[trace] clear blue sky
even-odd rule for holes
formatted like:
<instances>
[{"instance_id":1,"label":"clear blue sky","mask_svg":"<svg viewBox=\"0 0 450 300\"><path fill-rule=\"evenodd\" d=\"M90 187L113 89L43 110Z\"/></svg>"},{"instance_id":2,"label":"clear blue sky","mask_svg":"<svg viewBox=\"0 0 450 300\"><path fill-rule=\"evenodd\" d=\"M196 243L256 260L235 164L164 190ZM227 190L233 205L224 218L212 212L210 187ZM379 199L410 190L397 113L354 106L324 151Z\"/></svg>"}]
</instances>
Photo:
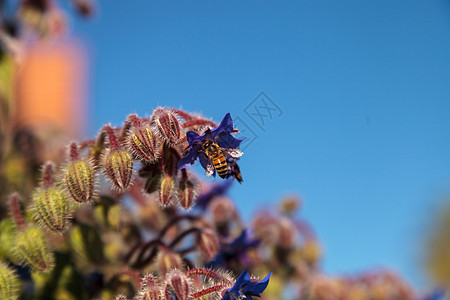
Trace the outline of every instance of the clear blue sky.
<instances>
[{"instance_id":1,"label":"clear blue sky","mask_svg":"<svg viewBox=\"0 0 450 300\"><path fill-rule=\"evenodd\" d=\"M325 248L324 269L330 273L351 273L382 265L394 268L419 287L427 286L420 274L420 251L427 226L434 216L441 196L450 189L450 1L439 0L315 1L109 1L99 1L98 16L89 22L73 20L73 33L85 41L91 54L90 97L92 122L88 125L92 137L106 121L119 125L128 113L148 114L158 105L182 107L190 111L199 111L219 121L228 112L246 122L259 137L246 149L241 165L245 183L233 188L232 195L248 220L252 211L291 193L299 193L304 199L303 216L310 220ZM261 130L245 113L244 109L263 90L284 112L280 117L274 116Z\"/></svg>"}]
</instances>

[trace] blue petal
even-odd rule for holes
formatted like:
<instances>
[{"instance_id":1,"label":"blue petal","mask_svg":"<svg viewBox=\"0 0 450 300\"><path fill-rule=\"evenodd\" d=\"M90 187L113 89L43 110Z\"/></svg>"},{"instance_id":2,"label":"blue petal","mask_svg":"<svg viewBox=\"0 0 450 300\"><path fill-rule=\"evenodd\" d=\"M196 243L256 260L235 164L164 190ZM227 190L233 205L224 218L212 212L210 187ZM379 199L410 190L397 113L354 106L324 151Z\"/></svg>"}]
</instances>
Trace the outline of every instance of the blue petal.
<instances>
[{"instance_id":1,"label":"blue petal","mask_svg":"<svg viewBox=\"0 0 450 300\"><path fill-rule=\"evenodd\" d=\"M246 284L247 283L251 283L251 279L249 273L248 274L247 270L244 270L238 278L235 283L232 289L232 290L236 288L239 290L241 289L242 285Z\"/></svg>"},{"instance_id":2,"label":"blue petal","mask_svg":"<svg viewBox=\"0 0 450 300\"><path fill-rule=\"evenodd\" d=\"M200 141L201 140L201 136L197 133L193 131L188 131L186 134L187 140L190 146L191 146L195 143Z\"/></svg>"},{"instance_id":3,"label":"blue petal","mask_svg":"<svg viewBox=\"0 0 450 300\"><path fill-rule=\"evenodd\" d=\"M214 138L220 134L224 132L226 132L231 133L233 130L233 122L230 113L227 113L221 122L220 125L212 130L211 131L212 138Z\"/></svg>"},{"instance_id":4,"label":"blue petal","mask_svg":"<svg viewBox=\"0 0 450 300\"><path fill-rule=\"evenodd\" d=\"M217 140L217 143L220 147L225 148L237 149L238 148L240 144L244 139L238 139L234 138L231 134L223 134L219 136Z\"/></svg>"},{"instance_id":5,"label":"blue petal","mask_svg":"<svg viewBox=\"0 0 450 300\"><path fill-rule=\"evenodd\" d=\"M179 164L178 168L181 169L182 169L195 163L196 160L199 154L200 146L201 145L192 145L190 149L188 154L184 157L179 160Z\"/></svg>"},{"instance_id":6,"label":"blue petal","mask_svg":"<svg viewBox=\"0 0 450 300\"><path fill-rule=\"evenodd\" d=\"M272 274L272 272L270 272L266 277L259 282L256 283L254 282L245 286L243 290L244 294L248 292L249 292L255 295L260 295L266 288L269 282L269 280Z\"/></svg>"}]
</instances>

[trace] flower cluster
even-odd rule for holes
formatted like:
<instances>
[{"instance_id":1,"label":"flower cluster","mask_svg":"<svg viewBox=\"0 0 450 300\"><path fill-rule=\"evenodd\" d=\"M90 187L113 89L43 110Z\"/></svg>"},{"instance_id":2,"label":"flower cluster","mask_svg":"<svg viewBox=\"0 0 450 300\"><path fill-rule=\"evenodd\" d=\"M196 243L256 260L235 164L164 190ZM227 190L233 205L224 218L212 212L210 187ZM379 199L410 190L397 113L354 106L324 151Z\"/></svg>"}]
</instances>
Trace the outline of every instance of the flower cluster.
<instances>
[{"instance_id":1,"label":"flower cluster","mask_svg":"<svg viewBox=\"0 0 450 300\"><path fill-rule=\"evenodd\" d=\"M41 168L39 185L29 193L22 188L21 195L15 193L8 197L11 217L0 220L0 240L6 241L0 245L0 258L7 263L1 266L11 280L1 285L1 291L9 294L14 293L16 298L20 291L16 283L18 276L11 267L20 268L37 274L32 278L19 276L20 281L33 281L33 297L44 300L48 297L59 297L59 293L69 293L76 298L91 297L105 299L113 298L118 293L121 298L135 296L145 299L184 299L215 295L226 297L233 294L242 280L236 282L226 271L194 268L216 258L220 251L219 235L212 222L201 213L209 204L209 200L191 212L201 191L201 180L186 169L185 158L193 155L196 144L189 140L188 135L206 136L210 132L215 133L210 141L224 147L222 140L239 141L233 145L236 152L240 141L231 136L233 131L231 115L227 114L220 125L197 115L174 109L157 108L148 119L131 114L120 128L106 124L95 139L69 143L64 161L45 162ZM55 275L61 268L70 270L70 281L78 282L85 287L76 291L62 285ZM250 290L243 288L243 296L261 294L264 289ZM37 284L36 278L59 288L54 290ZM200 199L217 196L211 190L201 194ZM87 284L90 278L99 278L96 285ZM131 199L130 208L125 209L125 199ZM141 274L147 274L142 280L146 284L141 284ZM231 181L224 181L227 187ZM213 160L209 157L202 158L206 160Z\"/></svg>"}]
</instances>

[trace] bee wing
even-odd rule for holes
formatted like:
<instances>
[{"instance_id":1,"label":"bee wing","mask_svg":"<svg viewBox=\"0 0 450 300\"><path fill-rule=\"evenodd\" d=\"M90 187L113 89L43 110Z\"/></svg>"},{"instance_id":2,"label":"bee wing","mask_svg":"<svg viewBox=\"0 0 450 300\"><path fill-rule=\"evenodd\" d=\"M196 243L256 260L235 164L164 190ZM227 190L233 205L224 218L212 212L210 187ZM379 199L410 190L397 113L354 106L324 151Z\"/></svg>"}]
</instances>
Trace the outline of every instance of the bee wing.
<instances>
[{"instance_id":1,"label":"bee wing","mask_svg":"<svg viewBox=\"0 0 450 300\"><path fill-rule=\"evenodd\" d=\"M226 148L222 148L222 151L232 157L237 158L242 156L243 154L243 152L237 149Z\"/></svg>"},{"instance_id":2,"label":"bee wing","mask_svg":"<svg viewBox=\"0 0 450 300\"><path fill-rule=\"evenodd\" d=\"M212 174L213 176L214 170L215 172L214 166L210 163L212 162L208 162L207 166L206 167L206 174L209 178Z\"/></svg>"}]
</instances>

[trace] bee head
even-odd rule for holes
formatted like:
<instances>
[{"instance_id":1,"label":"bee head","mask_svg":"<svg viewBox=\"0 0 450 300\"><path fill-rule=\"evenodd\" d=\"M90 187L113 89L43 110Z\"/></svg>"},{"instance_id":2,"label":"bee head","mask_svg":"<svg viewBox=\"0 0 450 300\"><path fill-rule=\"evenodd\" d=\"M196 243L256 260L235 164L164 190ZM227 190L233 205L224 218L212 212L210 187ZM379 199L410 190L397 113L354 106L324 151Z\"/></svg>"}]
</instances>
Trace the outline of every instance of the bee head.
<instances>
[{"instance_id":1,"label":"bee head","mask_svg":"<svg viewBox=\"0 0 450 300\"><path fill-rule=\"evenodd\" d=\"M213 153L217 151L218 150L216 145L211 141L207 140L209 141L206 141L203 145L204 152L205 151L211 152Z\"/></svg>"},{"instance_id":2,"label":"bee head","mask_svg":"<svg viewBox=\"0 0 450 300\"><path fill-rule=\"evenodd\" d=\"M207 140L204 144L203 142L203 150L207 150L207 149L212 143L212 142L208 140L208 142Z\"/></svg>"}]
</instances>

